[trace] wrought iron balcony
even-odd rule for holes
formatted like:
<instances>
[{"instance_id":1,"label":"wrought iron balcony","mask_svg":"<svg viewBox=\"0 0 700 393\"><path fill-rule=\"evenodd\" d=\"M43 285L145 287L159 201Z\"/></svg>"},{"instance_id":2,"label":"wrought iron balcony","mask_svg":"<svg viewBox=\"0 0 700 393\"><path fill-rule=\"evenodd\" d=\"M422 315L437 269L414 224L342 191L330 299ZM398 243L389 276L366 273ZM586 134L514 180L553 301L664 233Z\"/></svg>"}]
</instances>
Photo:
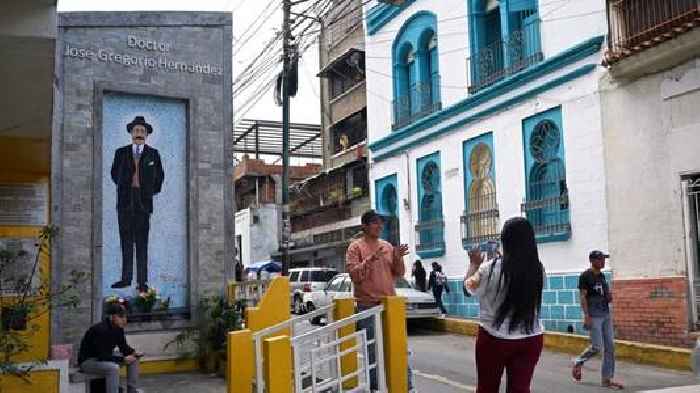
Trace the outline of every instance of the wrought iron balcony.
<instances>
[{"instance_id":1,"label":"wrought iron balcony","mask_svg":"<svg viewBox=\"0 0 700 393\"><path fill-rule=\"evenodd\" d=\"M529 191L528 200L521 205L521 210L533 226L538 240L565 240L569 238L571 231L569 212L569 203L568 192L565 180L549 180L528 184Z\"/></svg>"},{"instance_id":2,"label":"wrought iron balcony","mask_svg":"<svg viewBox=\"0 0 700 393\"><path fill-rule=\"evenodd\" d=\"M469 210L464 212L460 219L463 248L467 249L490 240L499 240L500 236L499 225L499 210L497 205L495 192L484 195L470 198L468 205Z\"/></svg>"},{"instance_id":3,"label":"wrought iron balcony","mask_svg":"<svg viewBox=\"0 0 700 393\"><path fill-rule=\"evenodd\" d=\"M609 28L609 47L605 57L605 63L610 64L615 63L623 58L661 43L700 25L700 0L607 0L607 8Z\"/></svg>"},{"instance_id":4,"label":"wrought iron balcony","mask_svg":"<svg viewBox=\"0 0 700 393\"><path fill-rule=\"evenodd\" d=\"M540 19L529 23L524 29L513 31L507 39L496 41L482 48L470 58L471 81L468 89L469 93L473 93L490 85L506 77L529 67L543 60L540 43Z\"/></svg>"},{"instance_id":5,"label":"wrought iron balcony","mask_svg":"<svg viewBox=\"0 0 700 393\"><path fill-rule=\"evenodd\" d=\"M436 74L431 76L431 81L427 83L420 82L413 85L408 93L397 97L393 102L393 116L392 129L399 129L429 114L440 110L442 107L440 96L440 76Z\"/></svg>"},{"instance_id":6,"label":"wrought iron balcony","mask_svg":"<svg viewBox=\"0 0 700 393\"><path fill-rule=\"evenodd\" d=\"M416 253L423 258L429 258L441 256L445 254L444 230L445 224L443 218L420 222L415 226L417 243L416 246Z\"/></svg>"}]
</instances>

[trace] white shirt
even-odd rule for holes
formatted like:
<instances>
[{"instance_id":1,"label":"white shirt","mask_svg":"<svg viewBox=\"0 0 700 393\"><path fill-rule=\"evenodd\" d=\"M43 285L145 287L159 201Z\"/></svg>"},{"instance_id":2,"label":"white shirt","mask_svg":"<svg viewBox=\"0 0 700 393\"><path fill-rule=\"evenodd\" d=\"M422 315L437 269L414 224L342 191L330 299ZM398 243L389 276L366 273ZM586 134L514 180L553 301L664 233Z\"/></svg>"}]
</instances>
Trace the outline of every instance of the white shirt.
<instances>
[{"instance_id":1,"label":"white shirt","mask_svg":"<svg viewBox=\"0 0 700 393\"><path fill-rule=\"evenodd\" d=\"M502 258L487 262L482 264L478 271L480 277L478 289L468 291L474 296L479 297L480 309L479 318L481 327L485 329L490 335L504 339L520 339L543 334L543 327L538 315L536 316L533 331L529 334L522 328L509 332L510 321L510 317L505 318L499 329L496 329L493 325L497 315L498 310L504 299L506 294L506 289L502 279L500 283L500 291L498 291L500 272L501 274ZM493 264L495 265L491 274L491 278L489 281L489 273Z\"/></svg>"},{"instance_id":2,"label":"white shirt","mask_svg":"<svg viewBox=\"0 0 700 393\"><path fill-rule=\"evenodd\" d=\"M132 144L132 150L133 154L142 154L145 145Z\"/></svg>"}]
</instances>

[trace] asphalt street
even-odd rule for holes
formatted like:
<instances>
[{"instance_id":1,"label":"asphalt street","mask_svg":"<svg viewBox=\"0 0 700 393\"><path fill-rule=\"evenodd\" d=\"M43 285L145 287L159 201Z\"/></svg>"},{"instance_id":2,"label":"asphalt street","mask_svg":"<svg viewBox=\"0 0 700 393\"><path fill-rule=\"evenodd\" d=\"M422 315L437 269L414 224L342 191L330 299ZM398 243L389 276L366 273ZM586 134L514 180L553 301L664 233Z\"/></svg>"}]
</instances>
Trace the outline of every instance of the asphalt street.
<instances>
[{"instance_id":1,"label":"asphalt street","mask_svg":"<svg viewBox=\"0 0 700 393\"><path fill-rule=\"evenodd\" d=\"M476 374L474 354L475 338L415 329L410 329L409 334L409 345L413 355L410 360L415 372L415 381L419 393L459 393L476 391ZM532 392L537 393L576 393L609 391L600 386L600 361L595 359L585 364L582 383L573 383L570 376L571 355L544 351L535 372ZM637 392L679 386L698 385L696 392L700 392L700 380L696 379L689 373L675 371L623 362L617 362L617 376L627 386L626 392ZM501 391L506 392L503 384Z\"/></svg>"},{"instance_id":2,"label":"asphalt street","mask_svg":"<svg viewBox=\"0 0 700 393\"><path fill-rule=\"evenodd\" d=\"M413 354L410 361L414 370L417 393L453 393L476 392L476 378L474 351L475 338L409 328L409 346ZM584 393L609 391L600 386L600 361L596 359L586 364L582 383L578 384L572 382L570 375L571 355L545 351L542 355L534 376L533 393ZM626 392L640 392L672 387L686 386L676 391L680 393L700 392L700 380L688 373L623 362L617 362L617 377L627 386ZM225 383L223 379L213 376L198 373L184 374L143 376L143 389L147 393L225 393ZM504 384L501 391L505 392Z\"/></svg>"}]
</instances>

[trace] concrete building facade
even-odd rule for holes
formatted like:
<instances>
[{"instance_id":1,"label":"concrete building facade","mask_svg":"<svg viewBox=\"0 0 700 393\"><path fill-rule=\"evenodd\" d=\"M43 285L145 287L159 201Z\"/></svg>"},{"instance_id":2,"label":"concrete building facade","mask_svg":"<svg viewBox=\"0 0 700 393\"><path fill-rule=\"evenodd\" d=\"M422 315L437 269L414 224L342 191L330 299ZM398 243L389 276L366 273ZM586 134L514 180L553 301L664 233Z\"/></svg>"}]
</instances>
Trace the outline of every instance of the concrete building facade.
<instances>
[{"instance_id":1,"label":"concrete building facade","mask_svg":"<svg viewBox=\"0 0 700 393\"><path fill-rule=\"evenodd\" d=\"M601 81L602 118L604 133L609 242L615 273L615 323L619 337L672 345L691 345L700 327L700 241L699 234L700 159L697 154L700 143L700 117L697 110L700 106L700 12L697 1L675 1L672 9L668 9L669 1L652 1L642 8L614 6L612 1L607 1L610 36L604 60L610 71Z\"/></svg>"},{"instance_id":2,"label":"concrete building facade","mask_svg":"<svg viewBox=\"0 0 700 393\"><path fill-rule=\"evenodd\" d=\"M346 1L333 1L329 11L322 16L321 31L319 42L321 128L323 143L323 171L318 175L299 183L293 187L290 208L293 246L290 252L291 267L316 266L325 266L344 271L345 263L345 252L349 243L360 231L360 215L369 208L369 191L366 141L367 137L367 110L365 78L364 25L362 15L362 2L358 0Z\"/></svg>"},{"instance_id":3,"label":"concrete building facade","mask_svg":"<svg viewBox=\"0 0 700 393\"><path fill-rule=\"evenodd\" d=\"M541 258L548 276L543 295L542 318L547 330L584 332L577 290L579 274L589 267L588 251L608 248L603 136L598 80L606 71L599 65L606 31L604 2L573 2L564 7L545 1L409 0L398 6L373 1L364 8L367 21L366 52L369 146L371 153L370 176L374 208L393 213L399 219L400 243L408 243L412 252L407 261L439 262L451 280L452 292L444 298L450 315L473 317L478 315L477 299L463 297L460 287L468 264L467 249L498 237L503 221L514 216L526 216L535 225Z\"/></svg>"}]
</instances>

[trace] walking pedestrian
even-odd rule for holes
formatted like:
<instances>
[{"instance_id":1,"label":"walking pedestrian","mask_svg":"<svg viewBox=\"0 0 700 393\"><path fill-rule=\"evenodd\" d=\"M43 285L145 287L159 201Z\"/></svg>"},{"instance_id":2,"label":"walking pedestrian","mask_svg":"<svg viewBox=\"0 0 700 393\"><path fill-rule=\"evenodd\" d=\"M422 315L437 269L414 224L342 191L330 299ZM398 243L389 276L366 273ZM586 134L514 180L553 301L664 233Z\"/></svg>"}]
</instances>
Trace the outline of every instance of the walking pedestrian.
<instances>
[{"instance_id":1,"label":"walking pedestrian","mask_svg":"<svg viewBox=\"0 0 700 393\"><path fill-rule=\"evenodd\" d=\"M589 252L589 260L591 267L581 274L579 278L580 301L584 316L584 328L589 330L591 345L575 359L572 369L572 377L576 382L580 382L582 378L582 367L584 363L602 351L604 356L601 371L601 386L614 390L621 390L625 387L620 383L614 380L615 364L613 321L609 305L613 297L602 270L605 266L605 260L610 256L599 250Z\"/></svg>"},{"instance_id":2,"label":"walking pedestrian","mask_svg":"<svg viewBox=\"0 0 700 393\"><path fill-rule=\"evenodd\" d=\"M426 272L420 260L416 260L413 266L412 272L412 276L415 280L415 285L416 289L422 292L426 292Z\"/></svg>"},{"instance_id":3,"label":"walking pedestrian","mask_svg":"<svg viewBox=\"0 0 700 393\"><path fill-rule=\"evenodd\" d=\"M356 298L358 313L381 304L383 298L389 296L395 296L394 281L405 274L405 268L403 257L408 254L408 246L404 244L394 247L389 243L379 238L382 232L383 220L381 216L372 209L361 215L362 237L352 242L346 253L346 266L354 287L354 297ZM367 340L373 340L375 327L374 317L358 320L357 329L365 329ZM376 369L371 369L370 374L370 384L373 391L379 390ZM374 344L369 344L368 349L369 364L375 364L376 355Z\"/></svg>"},{"instance_id":4,"label":"walking pedestrian","mask_svg":"<svg viewBox=\"0 0 700 393\"><path fill-rule=\"evenodd\" d=\"M143 354L136 351L127 344L124 332L127 323L126 308L120 304L110 304L106 310L107 318L89 328L81 341L78 359L79 368L84 372L104 376L106 381L106 393L117 393L122 390L119 386L119 375L120 365L126 365L127 377L127 393L134 393L141 392L138 388L139 382L139 359ZM121 357L115 357L112 352L116 346L120 349Z\"/></svg>"},{"instance_id":5,"label":"walking pedestrian","mask_svg":"<svg viewBox=\"0 0 700 393\"><path fill-rule=\"evenodd\" d=\"M544 268L539 259L533 228L529 222L523 217L510 218L504 225L500 236L503 247L503 256L484 263L484 258L478 247L469 251L470 261L465 285L471 294L479 297L480 307L480 325L476 345L477 393L498 393L503 372L507 372L507 393L529 393L532 377L543 347L543 329L539 320L542 292L545 276Z\"/></svg>"},{"instance_id":6,"label":"walking pedestrian","mask_svg":"<svg viewBox=\"0 0 700 393\"><path fill-rule=\"evenodd\" d=\"M432 289L433 296L436 300L438 306L441 311L443 318L447 312L444 306L442 301L442 297L443 291L449 294L449 288L447 285L447 279L446 275L442 271L442 267L438 262L433 262L432 265L432 271L431 271L428 283L428 290Z\"/></svg>"}]
</instances>

